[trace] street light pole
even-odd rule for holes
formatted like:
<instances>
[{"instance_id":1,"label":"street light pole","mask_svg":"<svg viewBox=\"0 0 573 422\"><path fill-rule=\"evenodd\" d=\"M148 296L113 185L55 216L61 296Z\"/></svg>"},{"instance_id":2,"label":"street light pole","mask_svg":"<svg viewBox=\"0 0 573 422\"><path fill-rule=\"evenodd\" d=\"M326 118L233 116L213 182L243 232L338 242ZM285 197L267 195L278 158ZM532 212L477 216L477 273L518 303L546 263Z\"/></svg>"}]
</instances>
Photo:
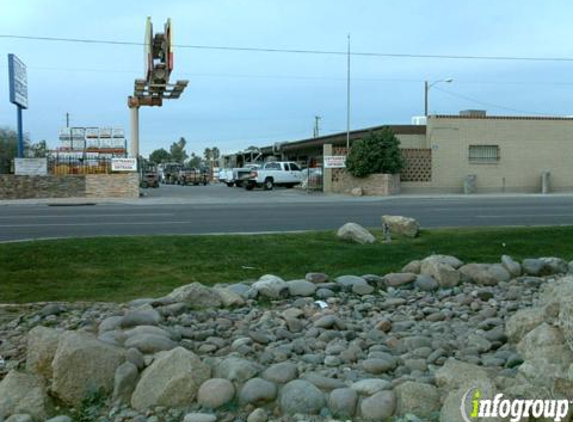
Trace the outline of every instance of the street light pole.
<instances>
[{"instance_id":1,"label":"street light pole","mask_svg":"<svg viewBox=\"0 0 573 422\"><path fill-rule=\"evenodd\" d=\"M428 98L429 84L427 80L424 83L424 116L427 116L428 114Z\"/></svg>"},{"instance_id":2,"label":"street light pole","mask_svg":"<svg viewBox=\"0 0 573 422\"><path fill-rule=\"evenodd\" d=\"M428 104L429 100L428 100L430 88L435 85L442 82L449 83L453 82L453 78L446 78L448 79L443 79L435 81L431 83L430 82L426 80L424 83L424 116L428 117Z\"/></svg>"}]
</instances>

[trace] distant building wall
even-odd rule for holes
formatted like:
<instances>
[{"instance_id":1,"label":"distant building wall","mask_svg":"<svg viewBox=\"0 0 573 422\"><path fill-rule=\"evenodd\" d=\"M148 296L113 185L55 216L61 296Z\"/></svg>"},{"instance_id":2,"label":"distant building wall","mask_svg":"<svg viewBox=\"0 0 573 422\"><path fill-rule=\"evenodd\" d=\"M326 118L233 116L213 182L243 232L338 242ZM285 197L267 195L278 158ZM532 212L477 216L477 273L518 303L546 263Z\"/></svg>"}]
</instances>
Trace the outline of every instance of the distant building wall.
<instances>
[{"instance_id":1,"label":"distant building wall","mask_svg":"<svg viewBox=\"0 0 573 422\"><path fill-rule=\"evenodd\" d=\"M573 191L573 119L548 118L490 117L476 118L452 116L429 116L427 129L428 145L432 151L432 180L430 186L418 186L428 192L459 193L463 192L463 181L466 175L473 174L477 176L477 193L510 192L541 192L541 173L546 170L550 172L550 192ZM408 192L408 186L403 186L403 191Z\"/></svg>"}]
</instances>

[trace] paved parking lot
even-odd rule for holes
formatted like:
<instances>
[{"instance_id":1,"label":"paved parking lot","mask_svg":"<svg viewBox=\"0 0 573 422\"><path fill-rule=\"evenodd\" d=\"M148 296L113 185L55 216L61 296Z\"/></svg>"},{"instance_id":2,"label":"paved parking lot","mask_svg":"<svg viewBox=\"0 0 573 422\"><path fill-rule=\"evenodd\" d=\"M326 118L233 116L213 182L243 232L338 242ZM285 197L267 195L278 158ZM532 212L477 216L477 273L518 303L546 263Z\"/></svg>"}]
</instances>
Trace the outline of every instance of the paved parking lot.
<instances>
[{"instance_id":1,"label":"paved parking lot","mask_svg":"<svg viewBox=\"0 0 573 422\"><path fill-rule=\"evenodd\" d=\"M300 188L289 189L280 187L275 187L272 191L267 191L257 188L248 192L244 188L232 187L227 187L225 184L215 183L205 186L195 186L161 185L156 189L150 188L141 190L144 196L140 202L154 202L163 201L167 203L217 204L233 204L242 203L246 204L259 203L263 204L274 203L296 203L319 202L347 199L353 198L345 195L325 195L321 192L308 192Z\"/></svg>"}]
</instances>

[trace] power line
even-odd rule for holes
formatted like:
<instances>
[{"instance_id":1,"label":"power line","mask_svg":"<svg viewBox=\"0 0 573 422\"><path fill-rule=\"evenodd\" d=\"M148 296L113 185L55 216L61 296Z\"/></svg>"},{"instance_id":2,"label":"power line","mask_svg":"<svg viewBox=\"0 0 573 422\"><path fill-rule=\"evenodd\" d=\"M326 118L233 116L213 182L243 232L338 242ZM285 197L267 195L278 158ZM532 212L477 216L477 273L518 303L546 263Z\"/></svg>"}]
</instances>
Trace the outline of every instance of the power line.
<instances>
[{"instance_id":1,"label":"power line","mask_svg":"<svg viewBox=\"0 0 573 422\"><path fill-rule=\"evenodd\" d=\"M346 80L346 77L301 75L260 74L217 73L187 72L178 72L178 76L187 77L228 78L278 79L291 80L314 80L337 81ZM573 82L525 81L521 81L469 80L465 80L456 79L456 85L528 85L553 86L568 87L573 86ZM47 67L41 66L28 66L28 69L44 71L81 72L100 73L137 74L142 70L130 69L92 68ZM353 82L389 82L419 84L423 83L425 79L384 78L370 77L350 77ZM4 65L0 65L0 69L6 70L8 67Z\"/></svg>"},{"instance_id":2,"label":"power line","mask_svg":"<svg viewBox=\"0 0 573 422\"><path fill-rule=\"evenodd\" d=\"M349 54L353 56L395 58L435 59L468 60L512 61L549 62L573 62L573 57L555 57L499 56L461 55L431 54L398 53L382 52L360 52L354 51ZM347 56L348 52L344 51L311 49L290 49L255 47L233 46L203 45L197 44L177 44L173 47L189 49L253 52L276 53L303 54ZM60 42L125 46L143 46L145 43L117 40L106 40L96 39L32 36L8 34L0 34L0 39L11 39L28 40L52 42Z\"/></svg>"},{"instance_id":3,"label":"power line","mask_svg":"<svg viewBox=\"0 0 573 422\"><path fill-rule=\"evenodd\" d=\"M526 111L504 106L492 103L482 101L474 98L459 94L457 94L442 88L434 87L435 90L440 91L454 97L460 98L483 106L492 107L504 110L518 113L528 115L535 115L546 116L550 115L554 116L555 114L537 112L533 111Z\"/></svg>"}]
</instances>

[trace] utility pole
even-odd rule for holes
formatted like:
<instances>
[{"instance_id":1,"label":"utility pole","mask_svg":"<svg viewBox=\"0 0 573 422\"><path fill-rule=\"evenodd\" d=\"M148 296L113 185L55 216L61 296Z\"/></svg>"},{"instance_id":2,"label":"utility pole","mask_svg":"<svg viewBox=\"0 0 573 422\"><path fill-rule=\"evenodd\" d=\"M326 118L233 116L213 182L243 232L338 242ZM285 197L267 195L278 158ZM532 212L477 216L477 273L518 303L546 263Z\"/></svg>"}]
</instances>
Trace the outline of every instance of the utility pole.
<instances>
[{"instance_id":1,"label":"utility pole","mask_svg":"<svg viewBox=\"0 0 573 422\"><path fill-rule=\"evenodd\" d=\"M348 151L350 147L350 33L347 37L348 42L347 49L347 126L346 143L346 147Z\"/></svg>"},{"instance_id":2,"label":"utility pole","mask_svg":"<svg viewBox=\"0 0 573 422\"><path fill-rule=\"evenodd\" d=\"M315 123L314 127L313 136L315 138L319 137L319 122L321 118L321 116L315 116Z\"/></svg>"}]
</instances>

